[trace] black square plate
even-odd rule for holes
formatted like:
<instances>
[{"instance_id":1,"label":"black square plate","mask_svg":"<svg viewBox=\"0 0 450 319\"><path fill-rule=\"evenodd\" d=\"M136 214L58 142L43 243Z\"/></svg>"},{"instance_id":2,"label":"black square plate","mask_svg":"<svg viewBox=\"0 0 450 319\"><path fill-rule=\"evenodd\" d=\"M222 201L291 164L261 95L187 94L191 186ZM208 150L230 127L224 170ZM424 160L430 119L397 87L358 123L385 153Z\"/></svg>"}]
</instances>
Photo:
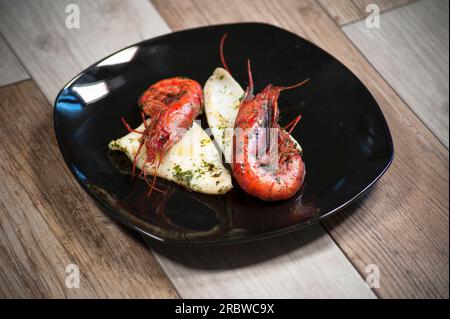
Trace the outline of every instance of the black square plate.
<instances>
[{"instance_id":1,"label":"black square plate","mask_svg":"<svg viewBox=\"0 0 450 319\"><path fill-rule=\"evenodd\" d=\"M349 204L376 182L389 166L393 157L393 144L387 124L377 103L358 78L337 60L313 44L290 32L270 25L257 23L241 23L206 27L173 33L145 41L122 50L86 69L63 88L56 99L54 110L54 122L57 139L63 156L77 180L106 212L121 222L155 239L166 242L193 245L207 245L257 239L291 231L321 220ZM159 185L169 191L164 195L154 191L150 197L145 196L147 186L141 179L132 179L125 172L129 167L128 162L116 154L108 153L107 143L127 133L120 120L123 115L133 127L140 124L137 99L149 85L161 79L180 75L192 78L203 84L220 63L218 48L219 41L224 32L229 34L225 49L227 62L235 78L244 88L247 84L246 59L251 58L256 93L268 84L289 85L309 77L309 83L300 89L283 92L279 100L282 126L297 115L302 113L302 121L292 134L303 147L307 174L302 192L290 200L273 203L262 202L245 194L237 187L224 196L210 196L192 192L165 181L159 180ZM206 126L204 117L201 122Z\"/></svg>"}]
</instances>

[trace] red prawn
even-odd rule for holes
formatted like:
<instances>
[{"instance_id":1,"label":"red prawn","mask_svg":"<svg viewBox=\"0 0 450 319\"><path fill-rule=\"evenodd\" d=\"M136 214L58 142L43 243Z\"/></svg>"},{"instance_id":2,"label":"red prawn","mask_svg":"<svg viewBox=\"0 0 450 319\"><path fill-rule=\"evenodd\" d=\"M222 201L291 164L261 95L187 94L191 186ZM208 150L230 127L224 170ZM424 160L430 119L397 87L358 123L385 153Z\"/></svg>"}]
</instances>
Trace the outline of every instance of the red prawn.
<instances>
[{"instance_id":1,"label":"red prawn","mask_svg":"<svg viewBox=\"0 0 450 319\"><path fill-rule=\"evenodd\" d=\"M301 153L296 144L291 138L290 134L300 120L301 116L297 116L294 120L283 128L278 124L279 115L278 98L282 91L299 87L305 84L308 80L287 87L268 85L259 93L253 96L253 79L249 60L247 64L249 84L240 106L234 125L233 149L234 159L232 166L233 176L243 190L247 193L260 199L268 201L283 200L292 197L302 186L305 175L305 167ZM227 35L222 36L220 44L220 55L224 68L229 71L224 59L223 50L224 41Z\"/></svg>"},{"instance_id":2,"label":"red prawn","mask_svg":"<svg viewBox=\"0 0 450 319\"><path fill-rule=\"evenodd\" d=\"M180 77L175 77L162 80L149 87L139 99L138 104L142 109L141 116L145 127L143 133L130 128L122 117L122 121L129 132L136 132L142 134L139 147L133 161L133 165L132 176L134 176L138 156L145 145L146 151L146 157L145 164L154 165L154 171L158 168L161 160L165 153L175 144L180 140L186 131L191 125L199 113L203 102L203 94L201 85L192 79ZM150 186L150 193L152 189L160 190L155 187L156 178L156 174L154 174L153 182L149 184L145 170L143 174L145 179ZM150 117L149 123L147 123L146 115Z\"/></svg>"}]
</instances>

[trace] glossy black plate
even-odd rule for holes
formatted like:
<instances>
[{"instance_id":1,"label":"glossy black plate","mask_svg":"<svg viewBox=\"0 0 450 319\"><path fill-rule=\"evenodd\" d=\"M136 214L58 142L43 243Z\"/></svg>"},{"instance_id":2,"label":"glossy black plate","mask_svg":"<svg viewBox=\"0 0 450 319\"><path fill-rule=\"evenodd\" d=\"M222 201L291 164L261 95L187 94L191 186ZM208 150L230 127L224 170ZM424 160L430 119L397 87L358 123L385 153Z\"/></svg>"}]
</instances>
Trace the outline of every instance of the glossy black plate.
<instances>
[{"instance_id":1,"label":"glossy black plate","mask_svg":"<svg viewBox=\"0 0 450 319\"><path fill-rule=\"evenodd\" d=\"M313 44L294 34L268 24L247 23L213 26L178 32L145 41L120 51L90 67L77 76L61 90L55 102L54 122L57 139L64 158L77 180L105 211L121 222L151 237L165 242L198 245L215 244L257 239L291 231L318 221L343 208L364 192L385 172L393 159L393 147L390 133L382 113L375 100L361 82L337 60ZM120 120L123 115L133 127L140 124L137 99L149 85L161 79L180 75L192 78L203 84L220 63L218 51L219 39L225 33L229 34L225 49L226 59L233 74L243 87L247 86L246 59L251 58L256 92L268 84L289 85L309 77L310 82L303 88L284 92L279 99L282 125L301 113L303 117L293 134L303 147L307 174L303 189L291 200L273 203L263 202L246 195L237 187L224 196L209 196L188 191L169 182L159 181L160 187L168 189L166 195L154 191L150 197L144 196L147 188L142 180L129 178L129 162L117 154L107 152L107 143L127 133Z\"/></svg>"}]
</instances>

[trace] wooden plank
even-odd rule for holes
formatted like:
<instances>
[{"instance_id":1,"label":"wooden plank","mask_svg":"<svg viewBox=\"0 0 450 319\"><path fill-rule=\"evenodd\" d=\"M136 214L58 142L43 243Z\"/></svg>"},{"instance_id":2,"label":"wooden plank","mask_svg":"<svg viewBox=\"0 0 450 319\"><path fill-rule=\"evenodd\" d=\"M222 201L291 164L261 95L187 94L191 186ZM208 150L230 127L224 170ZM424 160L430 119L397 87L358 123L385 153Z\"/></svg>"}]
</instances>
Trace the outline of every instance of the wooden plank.
<instances>
[{"instance_id":1,"label":"wooden plank","mask_svg":"<svg viewBox=\"0 0 450 319\"><path fill-rule=\"evenodd\" d=\"M30 78L26 72L22 66L8 46L4 39L0 35L0 86L4 86L10 84L24 80Z\"/></svg>"},{"instance_id":2,"label":"wooden plank","mask_svg":"<svg viewBox=\"0 0 450 319\"><path fill-rule=\"evenodd\" d=\"M0 0L0 30L7 41L12 47L27 70L43 91L46 97L52 102L61 87L79 72L93 63L118 50L132 44L171 31L148 0L132 0L128 1L112 0L85 1L79 0L37 0L33 1L21 0L14 1L14 6L7 0ZM78 5L80 12L80 28L67 28L65 23L68 15L65 11L68 4Z\"/></svg>"},{"instance_id":3,"label":"wooden plank","mask_svg":"<svg viewBox=\"0 0 450 319\"><path fill-rule=\"evenodd\" d=\"M392 9L398 7L406 5L415 1L416 0L351 0L360 10L361 12L365 12L367 6L371 4L375 4L379 6L380 10L380 12L384 12Z\"/></svg>"},{"instance_id":4,"label":"wooden plank","mask_svg":"<svg viewBox=\"0 0 450 319\"><path fill-rule=\"evenodd\" d=\"M343 25L355 21L359 20L365 17L365 8L362 12L360 9L353 1L345 0L318 0L322 7L328 12L338 25Z\"/></svg>"},{"instance_id":5,"label":"wooden plank","mask_svg":"<svg viewBox=\"0 0 450 319\"><path fill-rule=\"evenodd\" d=\"M328 12L338 25L344 25L359 20L364 19L369 13L365 12L368 5L373 4L379 5L380 13L409 3L415 0L317 0L327 12Z\"/></svg>"},{"instance_id":6,"label":"wooden plank","mask_svg":"<svg viewBox=\"0 0 450 319\"><path fill-rule=\"evenodd\" d=\"M81 31L86 34L74 36L73 31L65 29L59 25L63 16L61 14L55 18L48 17L51 26L43 25L43 21L47 15L53 15L54 11L63 12L64 6L58 2L37 1L40 3L31 10L41 12L40 16L31 18L29 23L21 26L17 30L12 27L18 23L18 17L24 14L30 9L21 2L22 7L15 7L7 12L1 14L0 18L8 20L0 22L0 26L9 30L7 37L11 40L12 46L18 51L31 41L37 37L42 45L30 53L22 53L21 59L50 99L55 92L54 88L60 88L60 80L65 76L66 72L61 64L66 64L70 61L77 63L77 69L71 75L81 69L86 55L105 55L105 49L111 46L104 38L110 39L104 33L98 33L97 28L92 25L85 30L82 24L93 21L101 25L107 21L109 27L111 20L99 13L90 14L86 17L86 8L80 4L81 14ZM329 271L330 275L336 274L347 284L340 286L342 282L328 283L321 281L324 277L322 276L310 277L317 282L319 289L324 296L334 291L336 296L374 297L373 293L367 288L361 278L330 238L326 237L321 245L317 244L317 250L321 250L322 254L300 261L295 257L296 268L314 274L313 269L325 258L332 259L335 269ZM259 280L260 266L255 266L256 270L249 280L254 282L252 287L256 290L262 289L264 282ZM119 34L109 30L116 37L129 39L136 35L131 32ZM322 228L318 226L312 230L316 236L326 236ZM30 28L37 25L42 26L45 36L36 33ZM68 38L74 38L75 44L69 43L61 43L61 33ZM56 61L54 65L49 65L45 58L54 51L53 57ZM304 292L303 296L310 296L314 293L302 290L297 282L294 287ZM95 43L94 48L86 48L85 43ZM131 17L136 13L127 8L128 12L127 16ZM28 60L31 55L36 56L35 61ZM130 25L129 28L142 28L142 26ZM47 73L54 73L55 77L48 77ZM142 8L143 11L152 9L149 3L149 8ZM114 24L126 23L123 19ZM90 38L96 32L95 41ZM314 251L315 244L313 244L310 251ZM143 3L134 1L133 4L139 3L143 7ZM193 294L199 289L192 288ZM57 29L59 33L54 33L53 29ZM279 250L281 250L281 243L278 243ZM117 6L119 6L119 2L113 1ZM115 40L114 44L119 43L119 40ZM118 31L124 29L122 25ZM105 0L99 3L107 3ZM97 21L101 15L101 21ZM246 295L238 295L242 298ZM285 272L286 276L291 273Z\"/></svg>"},{"instance_id":7,"label":"wooden plank","mask_svg":"<svg viewBox=\"0 0 450 319\"><path fill-rule=\"evenodd\" d=\"M222 298L226 299L245 298L374 298L375 296L366 285L358 273L351 265L330 237L323 233L322 228L313 226L303 231L277 238L269 239L253 243L209 248L188 248L166 247L149 242L156 252L158 259L182 298Z\"/></svg>"},{"instance_id":8,"label":"wooden plank","mask_svg":"<svg viewBox=\"0 0 450 319\"><path fill-rule=\"evenodd\" d=\"M345 26L343 30L347 35L388 82L434 133L448 148L449 142L449 19L449 2L445 0L425 0L381 14L381 29L367 29L363 21Z\"/></svg>"},{"instance_id":9,"label":"wooden plank","mask_svg":"<svg viewBox=\"0 0 450 319\"><path fill-rule=\"evenodd\" d=\"M251 245L220 249L194 249L185 254L182 249L160 247L158 253L161 264L182 297L191 298L202 298L208 296L219 298L237 298L241 297L276 298L282 297L299 298L331 297L338 298L358 297L363 298L373 298L374 296L368 289L361 277L356 273L337 246L318 224L310 228L307 233L288 236L280 239L273 239ZM202 24L217 23L215 10L226 4L222 3L210 4L205 2L175 1L155 3L164 15L171 27L178 29L193 27ZM221 265L228 265L230 258L234 260L245 259L245 269L227 269ZM219 267L220 271L203 271L203 266L207 269ZM264 264L258 262L261 256L267 256ZM308 238L318 238L306 245ZM284 256L277 259L270 260L279 254ZM171 260L179 255L175 263ZM203 289L198 289L199 284Z\"/></svg>"},{"instance_id":10,"label":"wooden plank","mask_svg":"<svg viewBox=\"0 0 450 319\"><path fill-rule=\"evenodd\" d=\"M86 298L98 297L103 298L172 298L178 297L171 284L146 246L128 231L107 217L94 203L71 176L60 154L54 137L52 121L52 110L46 99L33 81L29 80L0 89L0 173L2 180L0 187L0 297L15 298L65 298L69 297ZM68 289L65 284L67 264L77 264L80 271L80 288Z\"/></svg>"},{"instance_id":11,"label":"wooden plank","mask_svg":"<svg viewBox=\"0 0 450 319\"><path fill-rule=\"evenodd\" d=\"M104 1L95 2L73 1L16 1L12 7L8 1L0 1L0 28L6 37L50 101L52 101L60 87L78 72L97 60L125 46L169 31L168 27L151 5L146 0L133 0L125 4L121 1ZM68 204L65 209L61 203L58 209L65 210L78 206L92 216L81 223L85 227L106 227L111 230L105 238L114 237L119 241L125 239L122 246L114 247L115 241L108 247L124 259L121 267L107 249L100 253L90 252L96 258L101 258L109 267L101 265L105 271L112 267L113 275L95 278L97 268L92 272L87 271L87 284L95 287L78 290L68 296L101 296L172 297L177 296L155 261L143 247L132 247L141 244L131 238L127 240L129 233L123 235L123 230L103 215L82 193L82 200L89 202L82 207L78 202ZM65 26L66 14L65 10L67 4L77 4L80 9L80 29L69 29ZM20 284L8 294L29 296L32 292L20 290L28 285L31 277L24 273L13 280ZM118 272L132 268L140 273L133 274L117 281ZM39 104L43 112L51 112L48 102ZM141 265L129 267L130 256L135 255L131 261L136 264L142 254ZM81 189L64 186L66 192L78 193ZM16 237L13 248L21 243L20 236ZM78 187L73 180L66 175L70 185ZM48 291L47 294L58 296L59 291ZM62 161L58 151L55 161ZM62 202L64 194L58 193L59 198ZM30 197L30 202L34 203L38 199ZM16 235L9 233L5 240ZM52 147L56 147L55 141L51 139ZM28 232L24 223L22 232ZM29 262L39 263L31 257ZM141 272L140 267L150 268ZM10 202L10 208L14 209L14 203ZM39 286L33 293L37 296ZM135 287L136 282L140 282L140 287ZM93 222L93 226L83 224ZM3 267L12 267L9 263Z\"/></svg>"},{"instance_id":12,"label":"wooden plank","mask_svg":"<svg viewBox=\"0 0 450 319\"><path fill-rule=\"evenodd\" d=\"M393 165L367 196L341 214L330 219L324 224L334 239L364 277L367 264L377 264L381 273L381 286L375 290L379 297L448 297L449 267L448 196L449 188L448 151L425 126L352 44L330 17L316 2L291 0L273 1L258 1L257 11L253 3L238 1L208 1L154 0L154 4L173 30L209 24L242 21L263 21L283 27L309 39L331 53L351 69L365 84L379 103L389 124L394 141L396 153ZM192 263L200 267L203 260L193 258ZM211 282L215 282L215 272L211 272Z\"/></svg>"}]
</instances>

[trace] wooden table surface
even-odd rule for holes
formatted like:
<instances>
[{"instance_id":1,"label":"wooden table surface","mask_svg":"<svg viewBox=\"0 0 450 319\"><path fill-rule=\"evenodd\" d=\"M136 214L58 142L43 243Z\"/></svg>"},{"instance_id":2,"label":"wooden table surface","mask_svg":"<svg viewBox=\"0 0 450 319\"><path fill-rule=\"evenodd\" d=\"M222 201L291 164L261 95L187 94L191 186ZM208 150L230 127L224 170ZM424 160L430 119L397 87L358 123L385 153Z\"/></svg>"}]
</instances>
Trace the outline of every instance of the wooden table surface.
<instances>
[{"instance_id":1,"label":"wooden table surface","mask_svg":"<svg viewBox=\"0 0 450 319\"><path fill-rule=\"evenodd\" d=\"M93 1L69 0L0 0L0 175L3 179L0 188L0 297L63 298L103 297L178 298L449 298L449 191L448 144L449 108L448 59L449 9L447 0L279 0L217 0L101 0ZM358 76L377 100L388 122L394 140L395 158L391 168L369 192L341 213L303 231L259 242L214 248L174 248L146 240L115 222L100 210L70 174L57 147L52 125L52 103L60 87L81 70L107 55L130 44L165 33L199 26L240 21L267 22L289 30L312 41L336 57ZM370 29L365 24L366 6L374 2L381 11L379 28ZM65 24L68 4L76 4L80 9L80 28L67 28ZM66 266L76 263L80 272L80 288L67 288ZM368 287L366 279L374 265L379 269L379 287Z\"/></svg>"}]
</instances>

